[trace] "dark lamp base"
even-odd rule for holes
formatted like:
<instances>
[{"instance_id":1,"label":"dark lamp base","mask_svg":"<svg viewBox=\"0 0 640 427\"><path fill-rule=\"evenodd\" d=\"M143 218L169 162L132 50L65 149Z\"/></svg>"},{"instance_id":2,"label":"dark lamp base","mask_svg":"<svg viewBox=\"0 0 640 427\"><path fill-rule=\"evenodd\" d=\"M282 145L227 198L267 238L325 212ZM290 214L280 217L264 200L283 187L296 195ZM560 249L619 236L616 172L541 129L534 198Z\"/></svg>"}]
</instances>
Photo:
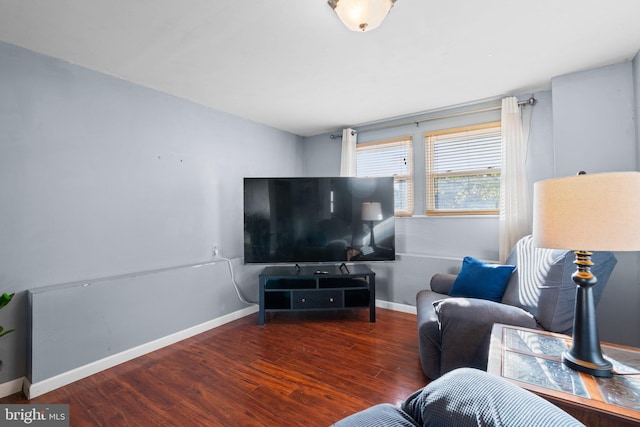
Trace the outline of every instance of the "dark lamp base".
<instances>
[{"instance_id":1,"label":"dark lamp base","mask_svg":"<svg viewBox=\"0 0 640 427\"><path fill-rule=\"evenodd\" d=\"M579 269L571 276L576 284L576 302L574 315L572 347L569 351L563 353L562 357L564 364L573 369L599 377L611 377L612 364L603 357L601 350L596 319L596 312L592 289L597 283L597 279L590 271L592 253L588 251L575 251L576 257L575 263Z\"/></svg>"},{"instance_id":2,"label":"dark lamp base","mask_svg":"<svg viewBox=\"0 0 640 427\"><path fill-rule=\"evenodd\" d=\"M579 359L572 355L571 352L563 352L562 357L563 363L569 367L575 370L586 373L593 376L600 377L612 377L612 364L606 360L602 359L602 361L596 362L591 362ZM595 359L599 358L596 354Z\"/></svg>"}]
</instances>

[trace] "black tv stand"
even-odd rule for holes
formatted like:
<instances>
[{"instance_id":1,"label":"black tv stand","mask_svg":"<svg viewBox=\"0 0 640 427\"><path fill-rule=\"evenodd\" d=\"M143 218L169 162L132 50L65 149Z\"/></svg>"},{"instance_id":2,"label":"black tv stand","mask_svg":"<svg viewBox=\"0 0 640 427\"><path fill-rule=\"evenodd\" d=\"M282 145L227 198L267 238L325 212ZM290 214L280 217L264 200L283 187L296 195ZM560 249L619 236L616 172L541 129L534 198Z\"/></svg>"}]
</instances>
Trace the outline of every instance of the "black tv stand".
<instances>
[{"instance_id":1,"label":"black tv stand","mask_svg":"<svg viewBox=\"0 0 640 427\"><path fill-rule=\"evenodd\" d=\"M309 311L369 308L370 316L370 322L375 322L375 273L363 264L355 264L349 269L344 263L340 265L316 265L274 266L266 267L259 276L259 314L258 325L264 325L267 313L282 311Z\"/></svg>"}]
</instances>

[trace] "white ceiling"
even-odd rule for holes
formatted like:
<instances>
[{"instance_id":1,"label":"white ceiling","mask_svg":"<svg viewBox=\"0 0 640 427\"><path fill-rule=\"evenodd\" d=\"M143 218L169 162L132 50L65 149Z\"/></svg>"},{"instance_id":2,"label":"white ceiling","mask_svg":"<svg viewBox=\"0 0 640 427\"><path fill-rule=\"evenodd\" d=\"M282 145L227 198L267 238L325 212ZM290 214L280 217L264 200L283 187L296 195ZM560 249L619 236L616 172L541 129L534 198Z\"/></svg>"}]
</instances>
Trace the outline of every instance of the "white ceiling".
<instances>
[{"instance_id":1,"label":"white ceiling","mask_svg":"<svg viewBox=\"0 0 640 427\"><path fill-rule=\"evenodd\" d=\"M349 32L323 0L0 0L0 40L19 46L303 136L308 136L406 115L511 94L523 94L549 88L551 77L633 59L640 48L640 0L398 0L382 26L368 33Z\"/></svg>"}]
</instances>

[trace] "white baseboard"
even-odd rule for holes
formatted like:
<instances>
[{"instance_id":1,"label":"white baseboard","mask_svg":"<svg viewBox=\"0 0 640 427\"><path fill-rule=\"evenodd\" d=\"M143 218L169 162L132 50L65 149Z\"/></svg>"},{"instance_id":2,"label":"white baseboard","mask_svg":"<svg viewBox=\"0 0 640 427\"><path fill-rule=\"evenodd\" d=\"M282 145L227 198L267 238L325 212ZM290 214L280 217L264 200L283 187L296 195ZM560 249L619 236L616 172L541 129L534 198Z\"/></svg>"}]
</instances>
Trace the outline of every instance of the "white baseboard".
<instances>
[{"instance_id":1,"label":"white baseboard","mask_svg":"<svg viewBox=\"0 0 640 427\"><path fill-rule=\"evenodd\" d=\"M214 328L249 315L258 311L258 305L253 305L248 307L212 320L127 350L119 353L63 373L36 383L31 383L28 379L24 379L23 391L27 399L31 399L89 376L167 346L199 334Z\"/></svg>"},{"instance_id":2,"label":"white baseboard","mask_svg":"<svg viewBox=\"0 0 640 427\"><path fill-rule=\"evenodd\" d=\"M384 308L396 311L403 312L411 314L417 314L417 310L415 306L387 301L381 300L376 299L376 307Z\"/></svg>"},{"instance_id":3,"label":"white baseboard","mask_svg":"<svg viewBox=\"0 0 640 427\"><path fill-rule=\"evenodd\" d=\"M253 305L248 307L218 318L133 348L63 373L33 384L27 378L20 378L0 385L0 397L4 397L18 392L22 390L29 400L102 371L175 343L207 331L214 328L257 312L259 306ZM401 312L416 314L416 307L409 305L380 300L376 300L376 306Z\"/></svg>"},{"instance_id":4,"label":"white baseboard","mask_svg":"<svg viewBox=\"0 0 640 427\"><path fill-rule=\"evenodd\" d=\"M16 379L0 384L0 398L1 398L20 392L22 389L25 378L24 377Z\"/></svg>"}]
</instances>

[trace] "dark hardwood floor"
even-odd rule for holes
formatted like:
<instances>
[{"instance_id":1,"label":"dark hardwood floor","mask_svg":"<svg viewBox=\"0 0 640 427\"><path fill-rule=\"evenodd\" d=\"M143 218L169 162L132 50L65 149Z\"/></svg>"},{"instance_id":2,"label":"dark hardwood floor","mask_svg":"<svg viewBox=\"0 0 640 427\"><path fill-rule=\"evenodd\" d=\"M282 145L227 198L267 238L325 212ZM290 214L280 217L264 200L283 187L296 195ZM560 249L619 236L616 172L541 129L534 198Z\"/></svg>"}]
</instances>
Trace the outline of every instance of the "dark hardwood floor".
<instances>
[{"instance_id":1,"label":"dark hardwood floor","mask_svg":"<svg viewBox=\"0 0 640 427\"><path fill-rule=\"evenodd\" d=\"M348 415L375 404L385 402L397 404L429 381L421 371L418 356L416 319L414 315L382 309L377 309L377 323L369 323L367 310L321 313L277 313L263 326L257 326L257 313L120 365L28 401L21 393L0 399L0 403L70 404L71 426L299 426L327 426Z\"/></svg>"}]
</instances>

